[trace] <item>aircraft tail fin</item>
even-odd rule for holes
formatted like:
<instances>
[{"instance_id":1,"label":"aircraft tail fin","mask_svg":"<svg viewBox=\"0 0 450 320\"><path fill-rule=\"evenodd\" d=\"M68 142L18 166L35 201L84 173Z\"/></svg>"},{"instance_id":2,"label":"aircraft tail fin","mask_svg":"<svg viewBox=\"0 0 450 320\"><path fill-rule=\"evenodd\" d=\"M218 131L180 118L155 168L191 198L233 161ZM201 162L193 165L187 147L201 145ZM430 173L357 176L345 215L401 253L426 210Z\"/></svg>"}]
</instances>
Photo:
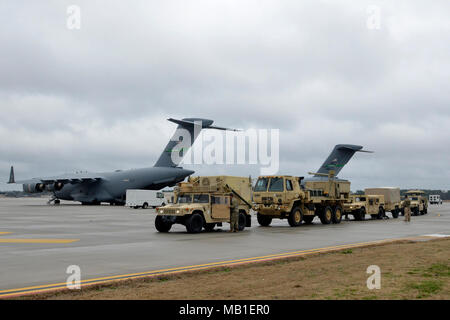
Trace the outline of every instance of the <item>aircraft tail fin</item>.
<instances>
[{"instance_id":1,"label":"aircraft tail fin","mask_svg":"<svg viewBox=\"0 0 450 320\"><path fill-rule=\"evenodd\" d=\"M13 184L15 183L14 170L13 166L12 165L10 171L10 175L9 179L8 184Z\"/></svg>"},{"instance_id":2,"label":"aircraft tail fin","mask_svg":"<svg viewBox=\"0 0 450 320\"><path fill-rule=\"evenodd\" d=\"M338 176L337 175L353 156L357 152L365 152L372 153L372 151L361 150L364 147L357 145L344 144L336 145L328 157L322 165L317 172L316 176L320 176L320 174L328 174L330 170L334 170L334 176Z\"/></svg>"},{"instance_id":3,"label":"aircraft tail fin","mask_svg":"<svg viewBox=\"0 0 450 320\"><path fill-rule=\"evenodd\" d=\"M213 126L213 120L198 118L185 118L181 120L170 118L167 120L177 124L178 126L174 134L157 161L154 166L157 167L174 167L178 166L182 159L193 144L202 129L211 129L224 130L239 131L234 129Z\"/></svg>"}]
</instances>

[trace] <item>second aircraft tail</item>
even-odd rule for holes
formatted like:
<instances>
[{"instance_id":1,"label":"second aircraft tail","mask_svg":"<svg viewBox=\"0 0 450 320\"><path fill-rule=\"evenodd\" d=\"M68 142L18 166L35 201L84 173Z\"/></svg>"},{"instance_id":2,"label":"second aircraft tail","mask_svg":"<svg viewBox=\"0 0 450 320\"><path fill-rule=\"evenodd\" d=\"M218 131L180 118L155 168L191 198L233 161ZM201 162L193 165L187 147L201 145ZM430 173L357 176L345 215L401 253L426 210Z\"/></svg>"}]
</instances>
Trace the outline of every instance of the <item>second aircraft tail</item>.
<instances>
[{"instance_id":1,"label":"second aircraft tail","mask_svg":"<svg viewBox=\"0 0 450 320\"><path fill-rule=\"evenodd\" d=\"M348 162L356 152L373 152L369 151L362 150L363 147L358 145L344 144L339 144L334 147L331 153L316 173L323 174L328 174L330 170L334 170L334 174L336 177L342 169Z\"/></svg>"}]
</instances>

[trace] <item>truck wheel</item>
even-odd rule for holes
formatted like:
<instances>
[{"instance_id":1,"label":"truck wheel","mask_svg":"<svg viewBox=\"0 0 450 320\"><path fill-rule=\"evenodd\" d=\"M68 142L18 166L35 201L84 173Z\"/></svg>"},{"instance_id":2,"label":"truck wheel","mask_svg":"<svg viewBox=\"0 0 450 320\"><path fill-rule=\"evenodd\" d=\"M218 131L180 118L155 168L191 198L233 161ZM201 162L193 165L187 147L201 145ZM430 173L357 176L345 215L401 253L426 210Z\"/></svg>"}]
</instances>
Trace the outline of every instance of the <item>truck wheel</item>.
<instances>
[{"instance_id":1,"label":"truck wheel","mask_svg":"<svg viewBox=\"0 0 450 320\"><path fill-rule=\"evenodd\" d=\"M213 231L215 227L215 223L206 223L205 225L205 229L208 233L209 232Z\"/></svg>"},{"instance_id":2,"label":"truck wheel","mask_svg":"<svg viewBox=\"0 0 450 320\"><path fill-rule=\"evenodd\" d=\"M247 219L246 215L242 212L240 212L239 215L238 225L238 229L239 231L243 231L245 229L246 223L246 219Z\"/></svg>"},{"instance_id":3,"label":"truck wheel","mask_svg":"<svg viewBox=\"0 0 450 320\"><path fill-rule=\"evenodd\" d=\"M403 216L404 216L404 208L400 209L400 215Z\"/></svg>"},{"instance_id":4,"label":"truck wheel","mask_svg":"<svg viewBox=\"0 0 450 320\"><path fill-rule=\"evenodd\" d=\"M294 207L292 211L290 213L288 218L288 222L291 227L296 227L300 225L302 221L303 217L303 214L300 208L298 207Z\"/></svg>"},{"instance_id":5,"label":"truck wheel","mask_svg":"<svg viewBox=\"0 0 450 320\"><path fill-rule=\"evenodd\" d=\"M172 223L164 221L163 217L161 216L157 216L155 220L155 225L156 229L160 232L167 232L171 229Z\"/></svg>"},{"instance_id":6,"label":"truck wheel","mask_svg":"<svg viewBox=\"0 0 450 320\"><path fill-rule=\"evenodd\" d=\"M203 227L203 219L202 215L198 213L194 213L187 219L186 224L186 228L188 233L200 233Z\"/></svg>"},{"instance_id":7,"label":"truck wheel","mask_svg":"<svg viewBox=\"0 0 450 320\"><path fill-rule=\"evenodd\" d=\"M331 208L332 207L327 206L323 211L320 216L320 219L322 224L330 224L332 221L333 212Z\"/></svg>"},{"instance_id":8,"label":"truck wheel","mask_svg":"<svg viewBox=\"0 0 450 320\"><path fill-rule=\"evenodd\" d=\"M414 216L418 216L419 214L419 208L417 207L416 206L413 210Z\"/></svg>"},{"instance_id":9,"label":"truck wheel","mask_svg":"<svg viewBox=\"0 0 450 320\"><path fill-rule=\"evenodd\" d=\"M427 208L424 208L423 213L423 214L427 214Z\"/></svg>"},{"instance_id":10,"label":"truck wheel","mask_svg":"<svg viewBox=\"0 0 450 320\"><path fill-rule=\"evenodd\" d=\"M144 204L143 202L142 209L147 209L148 208L148 204L146 201Z\"/></svg>"},{"instance_id":11,"label":"truck wheel","mask_svg":"<svg viewBox=\"0 0 450 320\"><path fill-rule=\"evenodd\" d=\"M335 224L339 224L341 222L342 216L342 208L340 206L336 206L334 209L332 217L332 222Z\"/></svg>"},{"instance_id":12,"label":"truck wheel","mask_svg":"<svg viewBox=\"0 0 450 320\"><path fill-rule=\"evenodd\" d=\"M399 211L398 209L394 209L391 213L392 213L392 217L395 219L397 219L399 215Z\"/></svg>"},{"instance_id":13,"label":"truck wheel","mask_svg":"<svg viewBox=\"0 0 450 320\"><path fill-rule=\"evenodd\" d=\"M383 219L385 211L384 210L381 206L379 209L379 210L377 218L379 219Z\"/></svg>"},{"instance_id":14,"label":"truck wheel","mask_svg":"<svg viewBox=\"0 0 450 320\"><path fill-rule=\"evenodd\" d=\"M303 219L306 225L307 224L312 224L312 222L314 219L314 215L307 215L303 217Z\"/></svg>"},{"instance_id":15,"label":"truck wheel","mask_svg":"<svg viewBox=\"0 0 450 320\"><path fill-rule=\"evenodd\" d=\"M364 207L360 208L358 215L359 213L359 219L360 221L364 221L366 217L366 211Z\"/></svg>"},{"instance_id":16,"label":"truck wheel","mask_svg":"<svg viewBox=\"0 0 450 320\"><path fill-rule=\"evenodd\" d=\"M269 226L271 224L272 220L272 218L263 215L258 212L257 215L257 219L258 223L262 226Z\"/></svg>"}]
</instances>

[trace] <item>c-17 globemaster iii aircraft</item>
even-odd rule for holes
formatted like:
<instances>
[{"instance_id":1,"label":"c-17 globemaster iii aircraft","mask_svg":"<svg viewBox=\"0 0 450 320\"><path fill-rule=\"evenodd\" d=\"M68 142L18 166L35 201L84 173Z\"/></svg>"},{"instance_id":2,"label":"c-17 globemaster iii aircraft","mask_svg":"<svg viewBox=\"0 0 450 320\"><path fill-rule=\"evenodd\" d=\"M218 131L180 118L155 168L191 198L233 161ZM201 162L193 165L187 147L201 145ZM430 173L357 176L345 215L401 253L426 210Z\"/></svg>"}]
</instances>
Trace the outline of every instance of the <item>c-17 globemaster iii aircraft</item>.
<instances>
[{"instance_id":1,"label":"c-17 globemaster iii aircraft","mask_svg":"<svg viewBox=\"0 0 450 320\"><path fill-rule=\"evenodd\" d=\"M18 183L23 184L23 191L31 193L37 193L45 190L53 192L54 196L51 200L58 204L63 200L78 201L84 204L99 204L103 202L120 205L125 203L126 189L139 189L158 190L167 186L173 186L195 172L178 167L179 163L195 140L202 129L237 130L214 126L212 120L197 118L187 118L180 120L170 118L169 121L178 124L177 130L167 145L154 166L147 168L100 173L84 173L66 174L58 176L42 178L34 178L29 180L15 181L13 166L11 170L9 183ZM190 143L182 143L182 138L190 135ZM184 146L178 150L174 148L179 144ZM173 152L177 153L175 158Z\"/></svg>"}]
</instances>

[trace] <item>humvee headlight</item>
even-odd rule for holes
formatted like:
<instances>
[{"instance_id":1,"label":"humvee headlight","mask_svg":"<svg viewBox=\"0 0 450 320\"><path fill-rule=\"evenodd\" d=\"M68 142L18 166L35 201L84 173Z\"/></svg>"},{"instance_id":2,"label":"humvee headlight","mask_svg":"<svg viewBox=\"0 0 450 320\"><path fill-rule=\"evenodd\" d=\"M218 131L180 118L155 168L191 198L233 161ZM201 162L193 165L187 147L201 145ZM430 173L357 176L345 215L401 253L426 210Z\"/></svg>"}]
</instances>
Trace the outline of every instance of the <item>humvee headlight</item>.
<instances>
[{"instance_id":1,"label":"humvee headlight","mask_svg":"<svg viewBox=\"0 0 450 320\"><path fill-rule=\"evenodd\" d=\"M159 213L163 213L165 212L161 209L159 209Z\"/></svg>"},{"instance_id":2,"label":"humvee headlight","mask_svg":"<svg viewBox=\"0 0 450 320\"><path fill-rule=\"evenodd\" d=\"M180 214L180 210L176 210L177 215L179 212Z\"/></svg>"}]
</instances>

